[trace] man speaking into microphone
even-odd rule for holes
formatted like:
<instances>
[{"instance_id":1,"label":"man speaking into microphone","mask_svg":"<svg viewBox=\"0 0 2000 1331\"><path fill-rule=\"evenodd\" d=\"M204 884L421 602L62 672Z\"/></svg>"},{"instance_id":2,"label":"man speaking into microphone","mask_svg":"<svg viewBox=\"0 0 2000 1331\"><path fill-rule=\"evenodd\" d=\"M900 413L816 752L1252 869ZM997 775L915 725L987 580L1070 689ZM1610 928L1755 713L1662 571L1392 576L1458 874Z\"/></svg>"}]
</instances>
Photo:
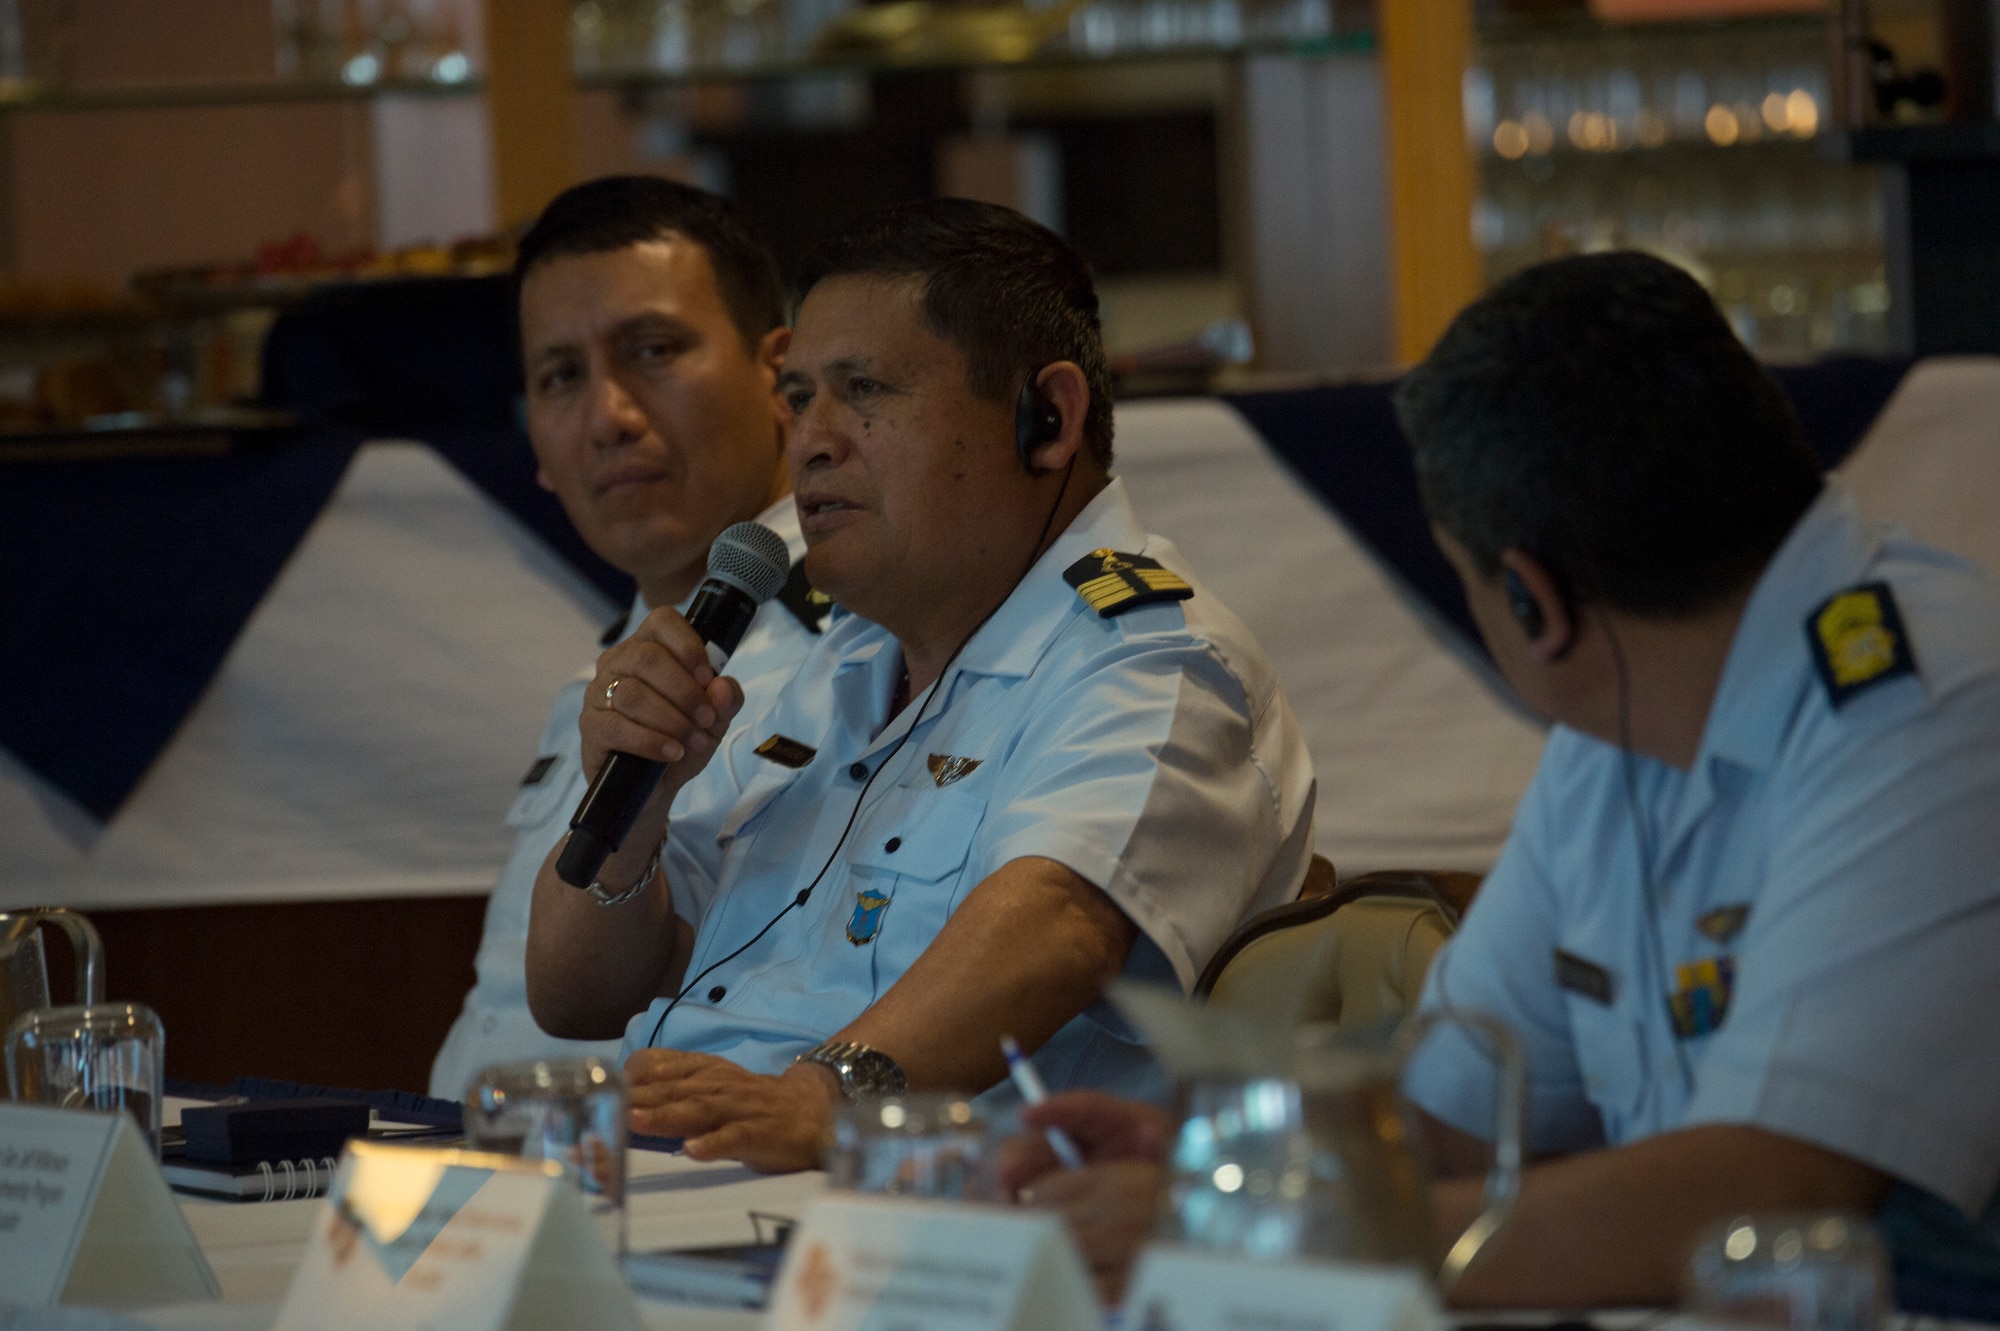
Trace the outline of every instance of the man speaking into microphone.
<instances>
[{"instance_id":1,"label":"man speaking into microphone","mask_svg":"<svg viewBox=\"0 0 2000 1331\"><path fill-rule=\"evenodd\" d=\"M553 851L536 884L528 952L528 1001L544 1029L580 1039L624 1033L635 1129L684 1138L693 1158L736 1158L764 1171L813 1167L839 1100L905 1090L986 1093L1005 1109L1004 1034L1033 1051L1049 1084L1148 1095L1164 1090L1147 1055L1100 999L1120 972L1189 984L1241 916L1296 896L1312 851L1313 778L1303 742L1267 659L1243 626L1198 583L1170 544L1145 532L1112 468L1111 401L1089 269L1061 239L1014 212L952 199L890 209L840 231L811 263L779 392L792 417L786 453L813 583L840 606L789 684L750 709L684 619L661 613L602 658L580 726L584 766L594 772L612 751L665 763L663 778L586 892L562 880Z\"/></svg>"}]
</instances>

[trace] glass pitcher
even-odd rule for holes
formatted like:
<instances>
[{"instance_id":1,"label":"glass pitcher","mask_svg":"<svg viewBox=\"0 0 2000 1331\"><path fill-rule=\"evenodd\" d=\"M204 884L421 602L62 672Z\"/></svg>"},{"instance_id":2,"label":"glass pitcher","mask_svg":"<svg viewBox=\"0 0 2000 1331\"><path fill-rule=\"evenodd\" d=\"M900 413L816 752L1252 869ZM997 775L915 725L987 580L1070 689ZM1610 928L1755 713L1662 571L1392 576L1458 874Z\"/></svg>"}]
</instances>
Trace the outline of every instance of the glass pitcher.
<instances>
[{"instance_id":1,"label":"glass pitcher","mask_svg":"<svg viewBox=\"0 0 2000 1331\"><path fill-rule=\"evenodd\" d=\"M76 1001L83 1005L102 1004L104 993L104 957L102 941L86 916L65 909L50 908L0 913L0 1032L6 1032L23 1013L49 1008L51 1000L40 928L46 924L60 928L68 937L77 962Z\"/></svg>"},{"instance_id":2,"label":"glass pitcher","mask_svg":"<svg viewBox=\"0 0 2000 1331\"><path fill-rule=\"evenodd\" d=\"M1435 1271L1439 1289L1449 1292L1508 1218L1519 1190L1526 1067L1517 1042L1504 1026L1476 1013L1444 1012L1359 1032L1307 1027L1296 1034L1273 1076L1184 1077L1179 1088L1180 1131L1172 1157L1159 1237L1201 1248L1260 1259L1325 1258L1412 1265ZM1405 1064L1423 1039L1442 1024L1466 1029L1495 1049L1500 1071L1494 1118L1495 1155L1482 1212L1441 1254L1432 1222L1431 1175L1417 1122L1400 1089Z\"/></svg>"}]
</instances>

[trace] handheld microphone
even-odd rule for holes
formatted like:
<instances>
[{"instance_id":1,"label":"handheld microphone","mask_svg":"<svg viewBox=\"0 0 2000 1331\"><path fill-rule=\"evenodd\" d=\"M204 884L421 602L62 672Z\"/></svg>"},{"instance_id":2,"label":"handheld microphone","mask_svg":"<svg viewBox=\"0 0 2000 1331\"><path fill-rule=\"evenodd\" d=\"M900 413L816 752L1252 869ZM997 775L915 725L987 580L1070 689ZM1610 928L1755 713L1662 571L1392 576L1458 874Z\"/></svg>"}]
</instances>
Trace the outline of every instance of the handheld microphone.
<instances>
[{"instance_id":1,"label":"handheld microphone","mask_svg":"<svg viewBox=\"0 0 2000 1331\"><path fill-rule=\"evenodd\" d=\"M686 617L691 628L703 639L712 668L720 672L748 629L759 606L778 592L789 574L789 552L781 537L755 522L739 522L722 531L708 553L708 576L697 590ZM621 846L668 764L614 751L595 777L572 818L567 843L557 862L557 874L564 882L581 889L595 882L605 860Z\"/></svg>"}]
</instances>

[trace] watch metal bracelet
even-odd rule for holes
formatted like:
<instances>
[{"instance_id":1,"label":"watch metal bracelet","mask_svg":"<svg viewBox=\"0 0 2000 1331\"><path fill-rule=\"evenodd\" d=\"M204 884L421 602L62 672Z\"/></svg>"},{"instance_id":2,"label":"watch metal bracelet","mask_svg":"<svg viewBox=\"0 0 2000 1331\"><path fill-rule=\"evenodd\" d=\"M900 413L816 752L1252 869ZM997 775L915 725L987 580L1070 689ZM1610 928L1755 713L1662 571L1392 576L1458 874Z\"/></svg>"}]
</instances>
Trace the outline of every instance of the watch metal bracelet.
<instances>
[{"instance_id":1,"label":"watch metal bracelet","mask_svg":"<svg viewBox=\"0 0 2000 1331\"><path fill-rule=\"evenodd\" d=\"M899 1064L887 1054L857 1042L827 1041L799 1055L793 1062L813 1062L826 1067L836 1075L843 1098L849 1100L904 1095L907 1091L907 1079Z\"/></svg>"}]
</instances>

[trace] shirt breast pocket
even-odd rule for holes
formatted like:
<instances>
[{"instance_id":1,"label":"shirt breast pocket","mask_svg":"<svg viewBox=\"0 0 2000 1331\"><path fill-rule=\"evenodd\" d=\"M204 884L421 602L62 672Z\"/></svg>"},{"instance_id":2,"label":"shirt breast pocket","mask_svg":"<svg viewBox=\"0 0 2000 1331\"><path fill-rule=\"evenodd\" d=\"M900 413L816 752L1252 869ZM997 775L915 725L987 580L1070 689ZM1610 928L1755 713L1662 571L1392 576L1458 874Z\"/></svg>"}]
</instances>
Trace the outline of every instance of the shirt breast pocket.
<instances>
[{"instance_id":1,"label":"shirt breast pocket","mask_svg":"<svg viewBox=\"0 0 2000 1331\"><path fill-rule=\"evenodd\" d=\"M718 844L726 850L738 837L754 831L763 816L801 775L801 771L767 764L767 770L760 771L747 782L723 821L717 836ZM691 783L689 790L691 797L701 794ZM686 811L676 810L684 815Z\"/></svg>"},{"instance_id":2,"label":"shirt breast pocket","mask_svg":"<svg viewBox=\"0 0 2000 1331\"><path fill-rule=\"evenodd\" d=\"M931 944L970 885L965 882L970 848L985 813L986 799L975 793L939 789L927 779L918 785L891 788L881 807L867 816L846 856L847 888L815 965L816 979L842 989L861 989L879 998Z\"/></svg>"},{"instance_id":3,"label":"shirt breast pocket","mask_svg":"<svg viewBox=\"0 0 2000 1331\"><path fill-rule=\"evenodd\" d=\"M1606 1143L1614 1146L1628 1140L1636 1133L1646 1094L1647 1059L1644 1033L1630 1014L1587 998L1571 996L1568 1000L1573 1042L1585 1094L1599 1111Z\"/></svg>"}]
</instances>

